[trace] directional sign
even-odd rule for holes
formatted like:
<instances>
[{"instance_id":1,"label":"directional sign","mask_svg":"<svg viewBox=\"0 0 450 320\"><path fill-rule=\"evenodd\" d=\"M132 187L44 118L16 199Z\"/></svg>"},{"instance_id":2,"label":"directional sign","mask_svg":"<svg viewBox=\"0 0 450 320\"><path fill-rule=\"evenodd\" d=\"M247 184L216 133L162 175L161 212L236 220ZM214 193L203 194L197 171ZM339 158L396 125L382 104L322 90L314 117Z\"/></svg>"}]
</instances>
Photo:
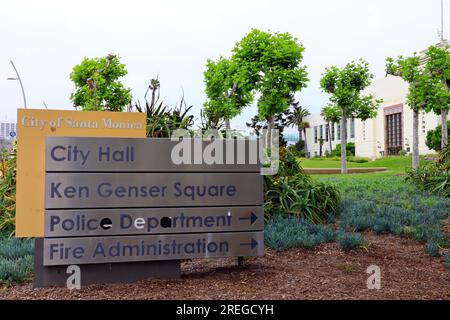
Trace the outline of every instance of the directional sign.
<instances>
[{"instance_id":1,"label":"directional sign","mask_svg":"<svg viewBox=\"0 0 450 320\"><path fill-rule=\"evenodd\" d=\"M46 147L46 172L53 172L177 172L254 172L259 173L261 168L259 152L261 151L257 140L240 139L208 141L196 139L187 139L182 142L166 138L146 139L120 138L112 139L108 138L48 137ZM219 148L224 151L214 155L214 163L207 163L207 156L214 153L213 148Z\"/></svg>"},{"instance_id":2,"label":"directional sign","mask_svg":"<svg viewBox=\"0 0 450 320\"><path fill-rule=\"evenodd\" d=\"M89 264L238 256L256 256L264 254L264 242L263 177L260 173L261 164L253 159L258 153L249 140L222 140L213 142L193 139L174 141L168 139L90 138L52 137L47 139L46 150L45 213L44 266L52 266L74 264ZM178 163L174 157L180 142L193 149L185 159L188 163ZM214 147L224 147L222 151L215 150L217 163L206 164L204 156ZM200 148L200 158L195 148Z\"/></svg>"},{"instance_id":3,"label":"directional sign","mask_svg":"<svg viewBox=\"0 0 450 320\"><path fill-rule=\"evenodd\" d=\"M44 266L83 264L125 262L159 260L170 260L235 256L259 256L264 254L264 237L263 232L240 232L236 233L211 233L168 235L105 237L63 238L45 238L44 243Z\"/></svg>"},{"instance_id":4,"label":"directional sign","mask_svg":"<svg viewBox=\"0 0 450 320\"><path fill-rule=\"evenodd\" d=\"M263 177L257 173L186 173L181 173L48 173L46 179L46 209L100 208L167 207L192 206L208 206L261 205L263 201Z\"/></svg>"},{"instance_id":5,"label":"directional sign","mask_svg":"<svg viewBox=\"0 0 450 320\"><path fill-rule=\"evenodd\" d=\"M176 233L224 232L241 231L258 231L263 229L264 223L264 215L262 206L253 207L219 207L179 208L105 209L46 210L45 234L46 238L55 237L107 236L124 235L142 235Z\"/></svg>"},{"instance_id":6,"label":"directional sign","mask_svg":"<svg viewBox=\"0 0 450 320\"><path fill-rule=\"evenodd\" d=\"M15 131L11 131L9 134L10 137L12 138L16 137L16 132Z\"/></svg>"}]
</instances>

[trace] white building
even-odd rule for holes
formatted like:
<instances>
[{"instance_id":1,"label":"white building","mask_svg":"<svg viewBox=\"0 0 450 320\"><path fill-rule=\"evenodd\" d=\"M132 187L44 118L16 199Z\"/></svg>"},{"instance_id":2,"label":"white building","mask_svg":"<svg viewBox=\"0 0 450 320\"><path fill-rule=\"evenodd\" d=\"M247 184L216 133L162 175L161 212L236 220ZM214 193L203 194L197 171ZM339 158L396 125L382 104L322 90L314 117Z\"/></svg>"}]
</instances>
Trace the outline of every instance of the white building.
<instances>
[{"instance_id":1,"label":"white building","mask_svg":"<svg viewBox=\"0 0 450 320\"><path fill-rule=\"evenodd\" d=\"M373 159L389 155L397 155L402 149L408 153L412 153L413 129L413 112L408 106L406 102L408 91L408 84L399 77L390 76L376 80L365 90L365 94L371 94L377 99L384 99L375 118L365 121L350 119L348 125L348 142L354 142L356 156L367 157ZM330 147L330 139L326 129L328 125L318 113L305 119L310 123L310 128L306 130L306 139L309 153L311 157L320 155L320 138L323 137L322 156ZM434 129L441 124L440 116L433 113L421 113L419 120L419 154L434 153L425 144L426 135L428 131ZM338 124L331 124L331 142L333 149L340 141ZM441 43L437 45L445 45L449 42Z\"/></svg>"},{"instance_id":2,"label":"white building","mask_svg":"<svg viewBox=\"0 0 450 320\"><path fill-rule=\"evenodd\" d=\"M17 130L17 124L14 122L0 122L0 149L10 147L12 142L15 138Z\"/></svg>"}]
</instances>

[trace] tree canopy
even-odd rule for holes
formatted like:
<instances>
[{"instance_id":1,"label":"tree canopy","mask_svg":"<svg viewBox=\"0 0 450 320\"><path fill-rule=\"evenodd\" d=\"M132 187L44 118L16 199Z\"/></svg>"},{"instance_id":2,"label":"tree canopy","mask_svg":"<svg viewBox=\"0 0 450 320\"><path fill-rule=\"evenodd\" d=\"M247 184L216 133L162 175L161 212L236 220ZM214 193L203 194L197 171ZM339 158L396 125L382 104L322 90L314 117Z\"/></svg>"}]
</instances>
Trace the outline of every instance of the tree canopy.
<instances>
[{"instance_id":1,"label":"tree canopy","mask_svg":"<svg viewBox=\"0 0 450 320\"><path fill-rule=\"evenodd\" d=\"M206 87L205 91L209 99L204 103L205 112L213 113L224 119L230 120L241 113L242 109L250 104L253 99L252 86L246 81L245 76L238 66L235 61L222 57L217 61L207 60L207 69L204 73Z\"/></svg>"},{"instance_id":2,"label":"tree canopy","mask_svg":"<svg viewBox=\"0 0 450 320\"><path fill-rule=\"evenodd\" d=\"M399 56L397 60L390 58L386 58L386 74L400 77L410 85L407 101L410 108L417 112L424 109L423 90L424 86L429 84L423 70L421 68L421 61L420 57L415 53L410 57Z\"/></svg>"},{"instance_id":3,"label":"tree canopy","mask_svg":"<svg viewBox=\"0 0 450 320\"><path fill-rule=\"evenodd\" d=\"M98 58L86 58L79 64L74 67L70 77L75 86L75 92L71 94L70 98L75 107L79 107L83 110L116 111L123 111L124 107L131 102L131 89L125 87L118 79L128 74L124 64L121 63L119 57L114 55L107 55L109 56Z\"/></svg>"},{"instance_id":4,"label":"tree canopy","mask_svg":"<svg viewBox=\"0 0 450 320\"><path fill-rule=\"evenodd\" d=\"M382 100L377 100L371 95L362 96L362 92L366 87L370 85L373 76L369 71L368 62L361 60L358 62L352 61L343 68L339 68L335 66L327 68L320 82L321 88L327 93L331 95L330 100L330 104L323 108L323 112L325 117L337 123L343 115L346 118L357 118L363 121L376 116L376 111L378 106Z\"/></svg>"},{"instance_id":5,"label":"tree canopy","mask_svg":"<svg viewBox=\"0 0 450 320\"><path fill-rule=\"evenodd\" d=\"M240 40L233 49L231 58L220 57L217 61L208 60L205 75L206 92L208 99L205 103L205 108L219 111L221 116L226 119L230 119L239 114L243 108L252 103L256 92L261 93L258 102L258 113L260 118L265 119L272 117L287 110L289 106L291 94L304 88L308 82L306 68L301 66L304 48L297 40L288 33L278 33L264 32L253 28L250 33Z\"/></svg>"},{"instance_id":6,"label":"tree canopy","mask_svg":"<svg viewBox=\"0 0 450 320\"><path fill-rule=\"evenodd\" d=\"M305 88L308 80L307 76L306 67L300 65L303 59L304 47L299 43L297 38L292 37L289 33L279 33L263 32L254 28L250 33L237 43L233 50L233 59L242 69L246 78L256 91L260 92L261 95L258 101L258 113L261 118L271 117L279 113L286 111L289 106L292 93Z\"/></svg>"}]
</instances>

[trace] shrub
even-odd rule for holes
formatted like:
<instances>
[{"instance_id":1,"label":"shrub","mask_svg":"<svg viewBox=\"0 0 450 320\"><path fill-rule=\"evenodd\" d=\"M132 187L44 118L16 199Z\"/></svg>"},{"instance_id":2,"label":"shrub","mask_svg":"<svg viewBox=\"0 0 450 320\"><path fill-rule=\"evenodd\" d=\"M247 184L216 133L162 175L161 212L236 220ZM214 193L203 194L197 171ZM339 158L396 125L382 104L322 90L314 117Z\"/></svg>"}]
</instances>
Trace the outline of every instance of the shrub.
<instances>
[{"instance_id":1,"label":"shrub","mask_svg":"<svg viewBox=\"0 0 450 320\"><path fill-rule=\"evenodd\" d=\"M286 147L287 151L287 152L291 153L293 155L298 158L301 157L305 156L305 155L304 151L299 150L296 148L297 147L293 145Z\"/></svg>"},{"instance_id":2,"label":"shrub","mask_svg":"<svg viewBox=\"0 0 450 320\"><path fill-rule=\"evenodd\" d=\"M290 248L299 247L307 249L311 249L320 245L321 244L334 241L335 235L333 229L328 226L314 224L307 220L301 218L289 217L284 217L280 215L275 217L267 223L265 230L265 241L268 246L275 250L285 250Z\"/></svg>"},{"instance_id":3,"label":"shrub","mask_svg":"<svg viewBox=\"0 0 450 320\"><path fill-rule=\"evenodd\" d=\"M440 152L438 162L429 162L415 170L413 169L408 171L406 180L412 182L420 189L428 192L432 194L441 195L450 199L450 146Z\"/></svg>"},{"instance_id":4,"label":"shrub","mask_svg":"<svg viewBox=\"0 0 450 320\"><path fill-rule=\"evenodd\" d=\"M350 156L354 156L355 154L355 143L351 142L348 142L346 146L347 155ZM340 157L341 153L341 144L337 144L335 148L331 153L331 156L336 157Z\"/></svg>"},{"instance_id":5,"label":"shrub","mask_svg":"<svg viewBox=\"0 0 450 320\"><path fill-rule=\"evenodd\" d=\"M27 277L31 272L33 268L34 243L32 239L28 239L10 238L12 239L0 240L0 282L7 283L21 281Z\"/></svg>"},{"instance_id":6,"label":"shrub","mask_svg":"<svg viewBox=\"0 0 450 320\"><path fill-rule=\"evenodd\" d=\"M450 253L448 253L444 256L444 260L446 267L450 269Z\"/></svg>"},{"instance_id":7,"label":"shrub","mask_svg":"<svg viewBox=\"0 0 450 320\"><path fill-rule=\"evenodd\" d=\"M441 125L438 126L438 127L433 130L428 131L426 137L426 139L425 143L428 148L437 152L441 150L442 129ZM447 122L448 130L448 135L450 138L450 121Z\"/></svg>"},{"instance_id":8,"label":"shrub","mask_svg":"<svg viewBox=\"0 0 450 320\"><path fill-rule=\"evenodd\" d=\"M278 175L287 177L296 175L303 172L303 170L299 163L297 156L297 152L293 150L290 148L281 148L280 151L280 158Z\"/></svg>"},{"instance_id":9,"label":"shrub","mask_svg":"<svg viewBox=\"0 0 450 320\"><path fill-rule=\"evenodd\" d=\"M400 156L406 156L407 155L407 151L405 150L400 150L399 153Z\"/></svg>"},{"instance_id":10,"label":"shrub","mask_svg":"<svg viewBox=\"0 0 450 320\"><path fill-rule=\"evenodd\" d=\"M16 202L15 204L16 196L16 156L17 152L16 145L14 145L9 154L2 154L1 162L2 162L1 168L0 185L0 235L4 235L6 237L10 237L14 235L15 231L15 216Z\"/></svg>"},{"instance_id":11,"label":"shrub","mask_svg":"<svg viewBox=\"0 0 450 320\"><path fill-rule=\"evenodd\" d=\"M302 140L300 140L296 142L294 146L298 152L304 155L305 155L305 142Z\"/></svg>"},{"instance_id":12,"label":"shrub","mask_svg":"<svg viewBox=\"0 0 450 320\"><path fill-rule=\"evenodd\" d=\"M333 216L338 213L340 198L340 194L336 188L328 184L313 181L310 177L301 172L291 177L275 177L265 176L265 214L266 220L270 220L274 215L290 215L304 218L314 223L321 223L327 219L330 215Z\"/></svg>"},{"instance_id":13,"label":"shrub","mask_svg":"<svg viewBox=\"0 0 450 320\"><path fill-rule=\"evenodd\" d=\"M439 250L440 248L438 243L434 242L428 242L425 247L425 251L431 256L435 257L439 256Z\"/></svg>"},{"instance_id":14,"label":"shrub","mask_svg":"<svg viewBox=\"0 0 450 320\"><path fill-rule=\"evenodd\" d=\"M6 240L0 240L0 258L13 259L17 259L29 255L34 255L34 243L32 239L11 238Z\"/></svg>"},{"instance_id":15,"label":"shrub","mask_svg":"<svg viewBox=\"0 0 450 320\"><path fill-rule=\"evenodd\" d=\"M330 158L332 161L341 161L341 158L338 156L334 156Z\"/></svg>"},{"instance_id":16,"label":"shrub","mask_svg":"<svg viewBox=\"0 0 450 320\"><path fill-rule=\"evenodd\" d=\"M13 259L8 259L0 258L0 282L6 283L22 281L32 272L33 260L33 256L29 255L17 259L11 260Z\"/></svg>"},{"instance_id":17,"label":"shrub","mask_svg":"<svg viewBox=\"0 0 450 320\"><path fill-rule=\"evenodd\" d=\"M349 162L360 163L366 163L370 161L368 158L362 157L357 157L351 156L347 159Z\"/></svg>"},{"instance_id":18,"label":"shrub","mask_svg":"<svg viewBox=\"0 0 450 320\"><path fill-rule=\"evenodd\" d=\"M339 231L337 235L337 242L340 248L346 251L356 249L360 247L364 244L364 238L361 234L357 233L351 233L347 232Z\"/></svg>"},{"instance_id":19,"label":"shrub","mask_svg":"<svg viewBox=\"0 0 450 320\"><path fill-rule=\"evenodd\" d=\"M442 247L447 247L447 237L441 230L442 220L448 218L450 210L450 199L430 195L420 191L413 185L404 183L403 178L392 176L373 179L338 180L334 178L325 178L321 180L332 184L337 182L342 195L342 200L340 208L340 228L357 232L371 230L379 234L386 233L410 237L424 243L435 243Z\"/></svg>"}]
</instances>

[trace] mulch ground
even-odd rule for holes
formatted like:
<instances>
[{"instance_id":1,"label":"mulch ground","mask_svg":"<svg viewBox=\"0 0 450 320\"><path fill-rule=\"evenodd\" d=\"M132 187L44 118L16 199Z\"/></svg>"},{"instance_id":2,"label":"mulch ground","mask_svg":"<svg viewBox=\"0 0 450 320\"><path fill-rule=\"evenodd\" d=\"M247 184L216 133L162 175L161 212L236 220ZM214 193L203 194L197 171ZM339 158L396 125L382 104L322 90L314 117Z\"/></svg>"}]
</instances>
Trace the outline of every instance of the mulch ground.
<instances>
[{"instance_id":1,"label":"mulch ground","mask_svg":"<svg viewBox=\"0 0 450 320\"><path fill-rule=\"evenodd\" d=\"M334 243L324 245L314 250L293 249L283 252L277 252L267 249L264 257L246 260L244 267L237 267L235 259L219 259L190 261L182 263L183 277L177 280L159 280L151 279L129 284L92 285L81 290L68 290L63 288L33 289L31 283L22 284L0 289L0 299L227 299L416 299L450 299L450 270L445 267L442 258L432 258L424 252L424 245L412 240L389 235L378 236L371 233L364 233L370 244L367 248L349 252L342 252ZM371 264L381 267L381 290L368 290L366 284L368 276L366 270Z\"/></svg>"}]
</instances>

